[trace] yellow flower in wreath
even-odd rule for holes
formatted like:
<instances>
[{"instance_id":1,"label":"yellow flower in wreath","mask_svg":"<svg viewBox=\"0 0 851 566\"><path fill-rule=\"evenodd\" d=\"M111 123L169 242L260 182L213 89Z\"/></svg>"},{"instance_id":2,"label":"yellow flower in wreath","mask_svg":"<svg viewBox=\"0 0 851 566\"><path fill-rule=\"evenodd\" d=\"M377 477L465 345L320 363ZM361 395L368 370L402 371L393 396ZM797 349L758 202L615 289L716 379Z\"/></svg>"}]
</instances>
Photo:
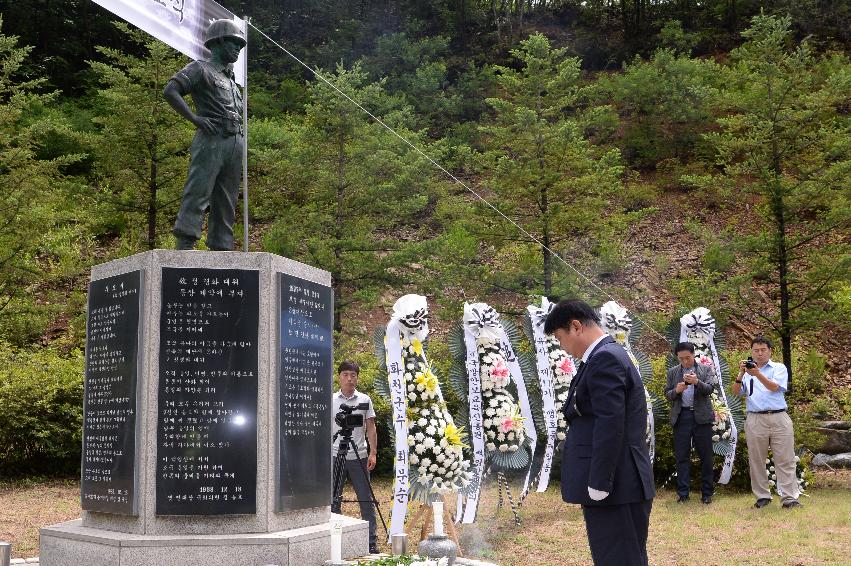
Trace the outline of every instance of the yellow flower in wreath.
<instances>
[{"instance_id":1,"label":"yellow flower in wreath","mask_svg":"<svg viewBox=\"0 0 851 566\"><path fill-rule=\"evenodd\" d=\"M416 355L421 357L424 355L424 351L422 342L418 339L414 338L411 342L412 349Z\"/></svg>"},{"instance_id":2,"label":"yellow flower in wreath","mask_svg":"<svg viewBox=\"0 0 851 566\"><path fill-rule=\"evenodd\" d=\"M463 430L462 428L458 428L457 426L450 422L445 426L444 436L449 444L452 446L459 446L463 448L470 448L462 442L461 437Z\"/></svg>"},{"instance_id":3,"label":"yellow flower in wreath","mask_svg":"<svg viewBox=\"0 0 851 566\"><path fill-rule=\"evenodd\" d=\"M431 371L429 368L424 373L418 374L415 379L415 383L422 384L429 393L435 393L437 389L438 385L438 381L435 375Z\"/></svg>"}]
</instances>

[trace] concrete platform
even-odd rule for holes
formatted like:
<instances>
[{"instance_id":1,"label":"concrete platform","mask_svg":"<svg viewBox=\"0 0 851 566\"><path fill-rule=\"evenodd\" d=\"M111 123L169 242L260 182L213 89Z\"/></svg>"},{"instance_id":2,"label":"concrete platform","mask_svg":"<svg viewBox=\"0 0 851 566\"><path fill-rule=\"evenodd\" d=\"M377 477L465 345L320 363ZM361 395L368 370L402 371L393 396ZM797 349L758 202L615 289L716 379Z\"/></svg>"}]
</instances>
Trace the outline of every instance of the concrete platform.
<instances>
[{"instance_id":1,"label":"concrete platform","mask_svg":"<svg viewBox=\"0 0 851 566\"><path fill-rule=\"evenodd\" d=\"M40 566L267 566L320 566L330 558L330 523L270 533L211 535L145 535L122 533L83 526L79 519L43 528L40 532ZM368 554L368 523L359 519L332 514L332 520L343 524L343 556L353 558Z\"/></svg>"}]
</instances>

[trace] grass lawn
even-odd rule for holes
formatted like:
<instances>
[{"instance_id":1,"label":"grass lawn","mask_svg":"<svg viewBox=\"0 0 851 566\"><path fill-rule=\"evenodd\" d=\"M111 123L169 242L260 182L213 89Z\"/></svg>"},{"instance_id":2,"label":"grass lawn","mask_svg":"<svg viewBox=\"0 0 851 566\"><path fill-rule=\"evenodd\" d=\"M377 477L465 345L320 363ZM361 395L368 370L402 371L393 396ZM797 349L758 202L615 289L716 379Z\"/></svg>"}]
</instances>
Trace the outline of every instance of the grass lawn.
<instances>
[{"instance_id":1,"label":"grass lawn","mask_svg":"<svg viewBox=\"0 0 851 566\"><path fill-rule=\"evenodd\" d=\"M650 563L657 566L690 565L710 566L765 565L851 565L851 470L834 473L820 472L806 497L802 497L805 508L790 511L781 509L776 497L771 506L760 510L752 509L753 498L750 493L730 493L720 486L713 505L703 506L695 493L690 504L678 505L673 491L662 491L654 501L649 538ZM502 566L556 566L591 564L580 507L562 503L556 483L544 494L531 493L522 508L523 527L514 527L511 513L507 506L497 512L496 483L488 483L482 500L477 524L461 526L459 532L465 555L492 560ZM78 481L50 481L0 484L0 539L13 542L13 557L30 557L38 554L38 529L43 526L78 517L80 513ZM389 520L390 480L378 479L374 485L385 519ZM413 549L420 538L420 525L408 525L408 531ZM344 513L358 516L357 505L346 503ZM355 494L347 492L346 497L353 498Z\"/></svg>"}]
</instances>

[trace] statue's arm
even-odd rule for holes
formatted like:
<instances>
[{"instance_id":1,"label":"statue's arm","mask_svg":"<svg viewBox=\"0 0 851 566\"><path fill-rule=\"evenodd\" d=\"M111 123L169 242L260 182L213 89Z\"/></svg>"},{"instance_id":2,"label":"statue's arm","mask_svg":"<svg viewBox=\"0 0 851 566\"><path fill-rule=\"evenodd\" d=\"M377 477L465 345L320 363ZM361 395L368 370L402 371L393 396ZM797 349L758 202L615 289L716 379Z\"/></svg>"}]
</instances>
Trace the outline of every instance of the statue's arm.
<instances>
[{"instance_id":1,"label":"statue's arm","mask_svg":"<svg viewBox=\"0 0 851 566\"><path fill-rule=\"evenodd\" d=\"M181 116L206 133L212 135L216 134L218 130L216 126L210 118L202 117L195 114L189 106L180 91L177 84L174 80L170 80L167 84L163 92L164 97L171 107Z\"/></svg>"}]
</instances>

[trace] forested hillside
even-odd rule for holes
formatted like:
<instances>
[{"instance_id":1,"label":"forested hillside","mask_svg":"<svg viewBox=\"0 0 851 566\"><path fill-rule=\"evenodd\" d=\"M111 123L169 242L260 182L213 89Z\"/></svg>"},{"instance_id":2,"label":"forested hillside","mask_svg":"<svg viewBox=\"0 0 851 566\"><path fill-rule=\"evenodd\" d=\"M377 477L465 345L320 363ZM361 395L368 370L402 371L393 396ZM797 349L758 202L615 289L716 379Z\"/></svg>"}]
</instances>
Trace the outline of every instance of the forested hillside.
<instances>
[{"instance_id":1,"label":"forested hillside","mask_svg":"<svg viewBox=\"0 0 851 566\"><path fill-rule=\"evenodd\" d=\"M250 32L249 110L250 250L281 254L329 270L333 277L338 352L370 359L370 335L396 297L409 291L429 295L438 331L460 317L463 300L486 300L509 316L519 314L534 295L579 295L598 305L614 296L660 334L671 318L706 305L728 332L730 348L743 350L749 337L762 332L779 342L774 357L784 359L806 394L799 398L838 418L851 411L851 17L850 3L821 0L670 0L394 0L255 0L219 2L250 21L410 142L409 146L259 34ZM171 230L185 177L193 127L173 112L160 93L187 58L122 23L89 0L0 0L0 393L0 403L56 409L58 422L79 417L87 283L91 265L153 248L174 248ZM667 344L649 332L644 339L647 352L662 354ZM72 438L56 452L79 450L78 438ZM42 398L27 397L36 384Z\"/></svg>"}]
</instances>

